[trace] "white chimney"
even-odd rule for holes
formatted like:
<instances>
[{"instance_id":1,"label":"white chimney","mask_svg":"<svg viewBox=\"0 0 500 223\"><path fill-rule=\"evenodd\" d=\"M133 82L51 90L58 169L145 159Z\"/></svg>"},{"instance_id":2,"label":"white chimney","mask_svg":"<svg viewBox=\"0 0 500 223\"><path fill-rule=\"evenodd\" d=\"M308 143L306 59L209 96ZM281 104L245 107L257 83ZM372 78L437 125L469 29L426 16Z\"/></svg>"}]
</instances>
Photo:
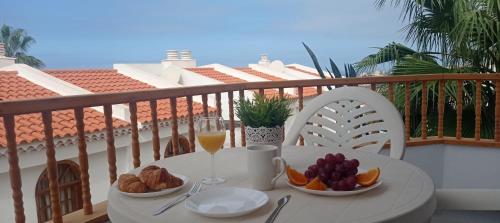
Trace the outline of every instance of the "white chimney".
<instances>
[{"instance_id":1,"label":"white chimney","mask_svg":"<svg viewBox=\"0 0 500 223\"><path fill-rule=\"evenodd\" d=\"M180 51L180 59L183 60L191 60L192 58L191 51L189 50L184 50Z\"/></svg>"},{"instance_id":2,"label":"white chimney","mask_svg":"<svg viewBox=\"0 0 500 223\"><path fill-rule=\"evenodd\" d=\"M166 66L175 65L184 68L191 68L196 67L196 61L192 57L191 51L189 50L182 50L179 52L176 50L167 50L166 53L166 59L162 61L162 64Z\"/></svg>"},{"instance_id":3,"label":"white chimney","mask_svg":"<svg viewBox=\"0 0 500 223\"><path fill-rule=\"evenodd\" d=\"M266 54L261 54L260 58L261 59L257 62L262 65L266 65L270 64L270 62L268 58L268 55Z\"/></svg>"},{"instance_id":4,"label":"white chimney","mask_svg":"<svg viewBox=\"0 0 500 223\"><path fill-rule=\"evenodd\" d=\"M1 43L0 41L0 56L5 56L5 48L4 43Z\"/></svg>"},{"instance_id":5,"label":"white chimney","mask_svg":"<svg viewBox=\"0 0 500 223\"><path fill-rule=\"evenodd\" d=\"M166 53L166 60L169 61L175 61L179 59L178 52L177 50L167 50Z\"/></svg>"},{"instance_id":6,"label":"white chimney","mask_svg":"<svg viewBox=\"0 0 500 223\"><path fill-rule=\"evenodd\" d=\"M15 58L6 57L5 47L4 43L1 43L0 41L0 67L3 67L8 66L14 64L15 64Z\"/></svg>"}]
</instances>

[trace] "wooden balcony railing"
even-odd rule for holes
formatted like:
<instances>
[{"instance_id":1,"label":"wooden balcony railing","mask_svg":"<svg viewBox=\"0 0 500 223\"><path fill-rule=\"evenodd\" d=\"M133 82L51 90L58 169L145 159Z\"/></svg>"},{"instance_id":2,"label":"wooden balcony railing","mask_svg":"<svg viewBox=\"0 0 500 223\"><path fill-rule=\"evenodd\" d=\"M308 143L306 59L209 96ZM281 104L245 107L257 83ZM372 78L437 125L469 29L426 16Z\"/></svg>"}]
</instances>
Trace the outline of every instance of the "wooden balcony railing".
<instances>
[{"instance_id":1,"label":"wooden balcony railing","mask_svg":"<svg viewBox=\"0 0 500 223\"><path fill-rule=\"evenodd\" d=\"M233 93L238 92L240 98L245 97L245 90L256 90L263 95L265 89L278 89L279 95L283 97L285 88L296 88L298 93L298 109L302 109L304 105L304 87L316 87L318 95L322 93L324 86L329 85L338 87L347 86L365 85L384 94L392 101L404 99L403 109L407 142L407 146L422 145L438 143L460 144L493 147L500 147L500 87L500 74L433 74L429 75L419 75L333 79L258 82L147 90L117 93L99 94L10 101L0 101L0 115L3 119L6 135L10 179L16 222L25 222L19 162L17 153L15 115L41 112L46 141L46 158L53 222L63 222L59 198L56 161L52 124L52 111L73 109L76 122L79 152L78 156L81 169L83 215L91 216L94 212L91 200L88 166L88 159L84 128L84 117L83 109L87 107L103 106L106 128L107 153L110 183L117 179L117 172L112 120L112 105L128 103L130 111L133 166L137 167L141 165L140 146L138 136L137 113L137 102L148 101L151 108L154 160L160 159L160 144L157 109L157 100L170 99L172 117L171 122L173 154L179 154L177 107L177 98L186 97L188 106L188 131L190 146L189 152L193 152L195 146L193 104L193 96L201 95L203 104L203 114L208 116L208 94L215 94L217 114L222 113L221 94L227 93L229 101L233 101ZM429 127L428 101L436 98L428 98L428 91L424 91L419 95L420 109L412 108L412 89L420 87L425 89L432 83L437 83L437 123L431 123L437 125L435 137L428 135ZM462 111L465 86L474 87L475 113L474 138L465 138L462 134ZM494 103L487 106L494 106L494 136L488 139L481 137L482 92L485 88L495 93ZM444 121L450 116L444 114L446 96L455 96L456 116L456 132L454 136L444 136ZM233 105L228 106L230 138L230 146L235 147L235 123ZM411 118L420 120L420 134L412 128ZM445 87L446 83L455 83L457 87L454 95ZM241 145L245 146L244 128L241 124ZM411 111L420 111L420 117L412 116ZM299 144L303 144L302 138Z\"/></svg>"}]
</instances>

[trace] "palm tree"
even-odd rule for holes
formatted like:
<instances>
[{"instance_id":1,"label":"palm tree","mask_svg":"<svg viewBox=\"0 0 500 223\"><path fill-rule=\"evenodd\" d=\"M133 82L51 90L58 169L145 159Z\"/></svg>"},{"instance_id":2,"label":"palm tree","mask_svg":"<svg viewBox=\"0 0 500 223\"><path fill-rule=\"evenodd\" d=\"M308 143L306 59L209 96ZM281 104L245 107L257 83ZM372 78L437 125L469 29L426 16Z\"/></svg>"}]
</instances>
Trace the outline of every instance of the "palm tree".
<instances>
[{"instance_id":1,"label":"palm tree","mask_svg":"<svg viewBox=\"0 0 500 223\"><path fill-rule=\"evenodd\" d=\"M36 42L34 38L28 35L24 29L16 29L10 26L3 25L0 30L0 42L3 42L5 45L5 52L7 57L16 57L16 63L23 63L33 67L40 68L46 65L39 59L33 56L27 54L29 47Z\"/></svg>"},{"instance_id":2,"label":"palm tree","mask_svg":"<svg viewBox=\"0 0 500 223\"><path fill-rule=\"evenodd\" d=\"M498 0L390 0L376 0L376 6L382 7L388 4L397 7L402 5L402 11L401 18L409 24L402 28L406 33L406 40L416 46L417 50L413 50L401 44L392 43L382 48L375 54L369 55L356 64L356 68L362 70L373 70L377 65L389 62L396 66L392 70L394 74L416 73L457 72L477 72L490 73L500 70L500 47L499 43L500 27L500 4ZM422 71L421 61L415 64L416 60L436 63L430 64L432 69L427 68ZM435 57L430 60L429 56Z\"/></svg>"},{"instance_id":3,"label":"palm tree","mask_svg":"<svg viewBox=\"0 0 500 223\"><path fill-rule=\"evenodd\" d=\"M384 47L378 48L378 52L367 56L354 65L360 71L373 71L377 66L387 64L391 66L390 71L393 75L439 73L467 73L471 72L492 73L500 70L500 48L499 44L500 22L500 6L498 0L393 0L389 2L385 0L377 0L376 5L382 7L387 4L397 7L402 6L401 18L409 22L403 29L406 33L406 40L416 46L417 51L398 43L391 43ZM494 94L492 90L496 87L490 82L482 82L482 127L481 136L489 139L493 137ZM474 123L474 100L475 84L469 81L465 81L463 87L464 92L463 97L463 136L469 137L473 135ZM445 135L453 135L455 130L456 98L455 99L456 82L447 82L445 88L445 113L449 114L445 120ZM415 84L411 89L411 117L412 135L420 135L420 97L423 90L421 84ZM429 126L435 122L437 111L437 95L438 91L436 82L430 82L427 88L429 99L429 122L424 124L428 125L428 134L435 133L436 126ZM396 100L395 105L404 113L404 86L397 85L395 89Z\"/></svg>"}]
</instances>

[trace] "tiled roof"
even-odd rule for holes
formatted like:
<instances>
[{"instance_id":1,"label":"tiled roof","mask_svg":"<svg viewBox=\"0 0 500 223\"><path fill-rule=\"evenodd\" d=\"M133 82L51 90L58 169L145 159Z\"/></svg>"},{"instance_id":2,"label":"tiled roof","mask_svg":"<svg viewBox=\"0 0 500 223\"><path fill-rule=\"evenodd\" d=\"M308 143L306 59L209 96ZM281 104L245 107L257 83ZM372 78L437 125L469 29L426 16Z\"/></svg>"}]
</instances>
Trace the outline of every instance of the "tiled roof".
<instances>
[{"instance_id":1,"label":"tiled roof","mask_svg":"<svg viewBox=\"0 0 500 223\"><path fill-rule=\"evenodd\" d=\"M39 98L55 96L59 96L58 94L33 83L17 75L17 72L6 72L0 71L0 100L11 100L20 99ZM41 115L39 112L38 114L28 114L15 116L16 134L16 140L18 144L24 143L28 143L45 140ZM72 110L54 111L53 113L52 124L54 137L63 137L76 135L74 115ZM103 114L90 108L84 109L85 125L85 132L91 132L101 131L105 129ZM5 131L2 118L0 118L0 147L6 147ZM115 127L123 127L129 125L126 122L115 119L113 123Z\"/></svg>"},{"instance_id":2,"label":"tiled roof","mask_svg":"<svg viewBox=\"0 0 500 223\"><path fill-rule=\"evenodd\" d=\"M248 82L244 80L221 72L219 72L212 68L187 68L187 71L188 70L219 81L230 84L231 83L239 83ZM279 92L273 89L264 89L264 94L269 97L278 96ZM259 91L254 91L257 92Z\"/></svg>"},{"instance_id":3,"label":"tiled roof","mask_svg":"<svg viewBox=\"0 0 500 223\"><path fill-rule=\"evenodd\" d=\"M246 82L245 80L223 73L219 72L212 68L187 68L187 70L197 73L210 78L216 80L220 81L224 83L239 83Z\"/></svg>"},{"instance_id":4,"label":"tiled roof","mask_svg":"<svg viewBox=\"0 0 500 223\"><path fill-rule=\"evenodd\" d=\"M316 73L308 71L292 66L287 66L287 68L298 71L304 73L311 74L311 75L319 77L320 75Z\"/></svg>"},{"instance_id":5,"label":"tiled roof","mask_svg":"<svg viewBox=\"0 0 500 223\"><path fill-rule=\"evenodd\" d=\"M245 68L236 68L236 69L246 73L248 73L252 75L260 77L271 81L281 81L286 80L272 75L271 75L261 72L258 71L251 68L243 67Z\"/></svg>"},{"instance_id":6,"label":"tiled roof","mask_svg":"<svg viewBox=\"0 0 500 223\"><path fill-rule=\"evenodd\" d=\"M251 68L243 67L245 68L235 68L238 70L257 76L268 80L275 81L284 81L287 79L285 79L271 75L258 71L255 70ZM304 97L313 96L317 95L316 87L305 87L303 90L303 95Z\"/></svg>"},{"instance_id":7,"label":"tiled roof","mask_svg":"<svg viewBox=\"0 0 500 223\"><path fill-rule=\"evenodd\" d=\"M153 89L155 87L123 75L111 69L99 70L47 70L45 72L54 76L55 77L78 86L95 93L116 92L147 89ZM139 122L147 122L151 121L151 113L149 102L137 102L137 114ZM158 106L157 111L159 120L167 120L171 118L170 103L168 99L162 99L157 102ZM177 98L177 114L179 118L186 117L188 113L187 108L187 102L185 98ZM201 103L193 103L193 114L199 114L203 113L203 108ZM214 111L214 109L210 107L210 111Z\"/></svg>"}]
</instances>

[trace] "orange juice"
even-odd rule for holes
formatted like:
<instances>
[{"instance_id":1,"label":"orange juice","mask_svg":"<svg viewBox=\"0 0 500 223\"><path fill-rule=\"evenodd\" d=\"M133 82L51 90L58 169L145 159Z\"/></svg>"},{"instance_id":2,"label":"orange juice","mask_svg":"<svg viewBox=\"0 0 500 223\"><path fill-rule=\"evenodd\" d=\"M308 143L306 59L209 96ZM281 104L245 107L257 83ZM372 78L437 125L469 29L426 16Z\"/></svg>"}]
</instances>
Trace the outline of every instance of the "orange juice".
<instances>
[{"instance_id":1,"label":"orange juice","mask_svg":"<svg viewBox=\"0 0 500 223\"><path fill-rule=\"evenodd\" d=\"M205 150L211 154L213 154L219 150L223 145L225 140L226 134L225 132L201 132L203 133L198 133L198 139L200 143Z\"/></svg>"}]
</instances>

